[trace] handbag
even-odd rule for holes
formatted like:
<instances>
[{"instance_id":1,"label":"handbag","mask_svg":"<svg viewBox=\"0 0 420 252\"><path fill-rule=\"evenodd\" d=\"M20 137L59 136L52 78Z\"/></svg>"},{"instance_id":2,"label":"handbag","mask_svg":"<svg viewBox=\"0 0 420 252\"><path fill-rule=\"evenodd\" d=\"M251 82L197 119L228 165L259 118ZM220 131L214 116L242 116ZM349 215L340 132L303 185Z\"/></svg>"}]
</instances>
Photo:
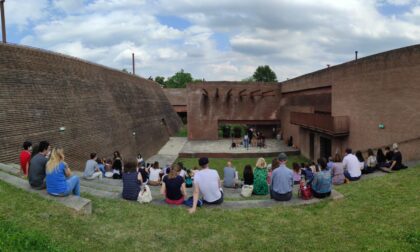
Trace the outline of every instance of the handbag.
<instances>
[{"instance_id":1,"label":"handbag","mask_svg":"<svg viewBox=\"0 0 420 252\"><path fill-rule=\"evenodd\" d=\"M300 190L299 191L298 196L304 200L308 200L312 198L312 193L311 186L309 185L303 185L303 182L300 186Z\"/></svg>"},{"instance_id":2,"label":"handbag","mask_svg":"<svg viewBox=\"0 0 420 252\"><path fill-rule=\"evenodd\" d=\"M253 190L253 185L243 185L241 191L241 196L246 197L244 198L251 197Z\"/></svg>"},{"instance_id":3,"label":"handbag","mask_svg":"<svg viewBox=\"0 0 420 252\"><path fill-rule=\"evenodd\" d=\"M139 193L138 198L138 202L141 203L150 203L152 200L152 195L150 189L148 185L144 185L144 187Z\"/></svg>"}]
</instances>

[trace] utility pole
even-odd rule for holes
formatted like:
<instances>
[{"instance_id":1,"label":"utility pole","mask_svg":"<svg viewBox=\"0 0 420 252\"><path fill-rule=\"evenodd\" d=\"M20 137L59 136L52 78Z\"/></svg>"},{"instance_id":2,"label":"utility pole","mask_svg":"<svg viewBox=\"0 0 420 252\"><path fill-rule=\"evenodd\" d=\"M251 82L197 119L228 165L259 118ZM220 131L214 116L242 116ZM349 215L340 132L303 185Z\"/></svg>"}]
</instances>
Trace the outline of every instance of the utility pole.
<instances>
[{"instance_id":1,"label":"utility pole","mask_svg":"<svg viewBox=\"0 0 420 252\"><path fill-rule=\"evenodd\" d=\"M135 74L135 56L133 52L132 54L132 72L134 76Z\"/></svg>"},{"instance_id":2,"label":"utility pole","mask_svg":"<svg viewBox=\"0 0 420 252\"><path fill-rule=\"evenodd\" d=\"M5 21L4 4L5 0L0 0L0 9L1 15L2 31L2 42L5 43L6 43L6 28Z\"/></svg>"}]
</instances>

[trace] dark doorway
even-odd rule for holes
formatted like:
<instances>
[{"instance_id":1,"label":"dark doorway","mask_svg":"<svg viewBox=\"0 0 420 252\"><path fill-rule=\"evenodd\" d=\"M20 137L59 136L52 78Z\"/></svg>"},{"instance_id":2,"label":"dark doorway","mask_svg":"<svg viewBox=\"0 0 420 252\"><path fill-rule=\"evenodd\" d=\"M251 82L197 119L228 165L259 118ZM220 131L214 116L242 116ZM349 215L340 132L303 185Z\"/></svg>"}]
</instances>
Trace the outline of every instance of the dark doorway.
<instances>
[{"instance_id":1,"label":"dark doorway","mask_svg":"<svg viewBox=\"0 0 420 252\"><path fill-rule=\"evenodd\" d=\"M326 158L328 161L328 159L331 155L331 139L326 138L322 137L320 137L320 157Z\"/></svg>"},{"instance_id":2,"label":"dark doorway","mask_svg":"<svg viewBox=\"0 0 420 252\"><path fill-rule=\"evenodd\" d=\"M310 150L309 152L311 161L312 160L314 160L314 133L310 133L309 146Z\"/></svg>"}]
</instances>

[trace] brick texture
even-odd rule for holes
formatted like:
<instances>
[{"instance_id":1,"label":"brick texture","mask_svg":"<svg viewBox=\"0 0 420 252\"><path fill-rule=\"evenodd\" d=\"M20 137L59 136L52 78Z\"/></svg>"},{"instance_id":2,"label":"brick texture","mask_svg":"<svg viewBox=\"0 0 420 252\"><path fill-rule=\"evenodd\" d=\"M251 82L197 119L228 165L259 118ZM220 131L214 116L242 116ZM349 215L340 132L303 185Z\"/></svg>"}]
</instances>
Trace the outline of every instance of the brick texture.
<instances>
[{"instance_id":1,"label":"brick texture","mask_svg":"<svg viewBox=\"0 0 420 252\"><path fill-rule=\"evenodd\" d=\"M111 157L114 150L119 150L125 160L134 158L139 151L146 157L153 155L165 144L169 137L179 129L181 122L159 85L151 81L102 66L59 54L20 46L0 44L0 162L17 162L23 141L29 140L35 143L46 139L53 146L62 146L65 152L66 160L73 169L82 170L90 152L97 152L100 157ZM64 131L59 131L59 127L65 127Z\"/></svg>"}]
</instances>

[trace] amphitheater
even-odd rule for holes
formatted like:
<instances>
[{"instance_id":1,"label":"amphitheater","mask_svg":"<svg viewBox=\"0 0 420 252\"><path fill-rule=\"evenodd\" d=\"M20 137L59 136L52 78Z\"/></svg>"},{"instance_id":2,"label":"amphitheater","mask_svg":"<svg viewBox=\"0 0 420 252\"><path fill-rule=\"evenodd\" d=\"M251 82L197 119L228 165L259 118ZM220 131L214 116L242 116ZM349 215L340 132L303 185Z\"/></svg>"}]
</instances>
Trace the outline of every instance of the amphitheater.
<instances>
[{"instance_id":1,"label":"amphitheater","mask_svg":"<svg viewBox=\"0 0 420 252\"><path fill-rule=\"evenodd\" d=\"M13 181L15 186L28 189L28 185L12 176L19 174L18 163L18 154L24 141L29 140L35 143L46 139L54 146L61 146L65 149L67 162L80 176L89 152L94 151L109 158L116 149L128 157L134 157L141 152L146 159L153 157L168 163L175 161L187 140L172 138L183 124L177 112L188 113L188 140L193 143L198 140L217 140L217 130L220 123L239 123L256 125L262 128L274 125L280 128L285 139L294 138L295 145L291 152L299 152L310 159L342 153L347 146L364 151L370 148L382 148L398 141L405 161L420 158L420 135L416 126L420 123L420 85L420 44L386 52L334 66L279 83L206 82L188 85L184 90L164 90L153 81L68 56L39 49L0 43L0 103L3 109L0 113L0 158L2 179ZM95 196L119 199L122 187L121 181L106 180L101 182L82 181L82 191ZM265 200L235 201L239 196L239 190L226 190L227 197L234 200L223 205L230 208L266 207L275 203ZM295 205L317 203L317 199L304 202L295 198L290 204ZM271 152L268 157L282 151L284 144ZM77 207L92 209L88 200ZM342 195L334 190L332 199L342 199ZM160 199L158 190L153 190L154 198ZM200 154L188 153L192 158Z\"/></svg>"}]
</instances>

